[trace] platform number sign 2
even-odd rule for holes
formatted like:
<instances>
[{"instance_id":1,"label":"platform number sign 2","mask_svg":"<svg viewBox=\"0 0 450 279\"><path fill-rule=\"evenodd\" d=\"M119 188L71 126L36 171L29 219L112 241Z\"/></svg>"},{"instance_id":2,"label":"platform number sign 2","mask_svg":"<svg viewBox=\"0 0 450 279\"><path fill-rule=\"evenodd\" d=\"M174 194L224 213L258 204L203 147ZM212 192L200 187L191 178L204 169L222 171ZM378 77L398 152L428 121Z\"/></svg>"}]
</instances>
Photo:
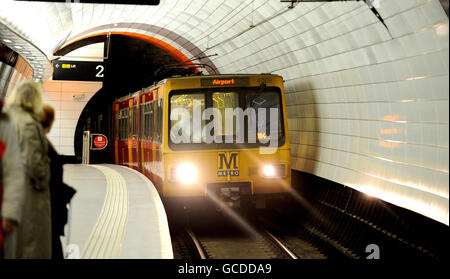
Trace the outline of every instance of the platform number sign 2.
<instances>
[{"instance_id":1,"label":"platform number sign 2","mask_svg":"<svg viewBox=\"0 0 450 279\"><path fill-rule=\"evenodd\" d=\"M374 244L368 244L365 250L368 255L366 258L367 259L380 259L380 250L378 245Z\"/></svg>"},{"instance_id":2,"label":"platform number sign 2","mask_svg":"<svg viewBox=\"0 0 450 279\"><path fill-rule=\"evenodd\" d=\"M102 65L97 65L96 67L96 71L97 69L98 71L96 75L96 77L103 78L104 76L104 72L103 74L104 68L104 66Z\"/></svg>"},{"instance_id":3,"label":"platform number sign 2","mask_svg":"<svg viewBox=\"0 0 450 279\"><path fill-rule=\"evenodd\" d=\"M82 61L56 60L53 63L53 80L63 80L86 81L104 81L106 74L106 66L104 62Z\"/></svg>"}]
</instances>

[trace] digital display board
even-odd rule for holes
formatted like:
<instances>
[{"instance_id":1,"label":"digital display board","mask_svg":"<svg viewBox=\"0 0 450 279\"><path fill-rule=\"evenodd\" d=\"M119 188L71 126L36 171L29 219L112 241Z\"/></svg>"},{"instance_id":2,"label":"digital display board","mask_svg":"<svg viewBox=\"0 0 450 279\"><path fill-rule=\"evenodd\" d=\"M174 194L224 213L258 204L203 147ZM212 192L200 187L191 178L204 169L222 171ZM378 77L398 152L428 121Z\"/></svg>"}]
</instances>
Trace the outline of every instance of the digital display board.
<instances>
[{"instance_id":1,"label":"digital display board","mask_svg":"<svg viewBox=\"0 0 450 279\"><path fill-rule=\"evenodd\" d=\"M202 78L201 81L201 87L218 86L224 87L231 86L248 86L249 84L249 78L247 77L232 77L228 78L223 77L219 78Z\"/></svg>"}]
</instances>

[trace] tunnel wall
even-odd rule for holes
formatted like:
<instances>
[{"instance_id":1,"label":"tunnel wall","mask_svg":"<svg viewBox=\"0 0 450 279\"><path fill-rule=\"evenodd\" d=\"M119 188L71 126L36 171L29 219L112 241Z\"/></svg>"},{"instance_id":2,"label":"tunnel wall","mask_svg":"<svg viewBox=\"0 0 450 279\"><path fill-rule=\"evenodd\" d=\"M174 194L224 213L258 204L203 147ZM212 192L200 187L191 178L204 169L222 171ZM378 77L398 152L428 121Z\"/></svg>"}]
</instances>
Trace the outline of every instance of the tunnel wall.
<instances>
[{"instance_id":1,"label":"tunnel wall","mask_svg":"<svg viewBox=\"0 0 450 279\"><path fill-rule=\"evenodd\" d=\"M14 67L0 61L0 98L6 98L19 83L32 77L32 70L31 68L22 57L19 56L16 63Z\"/></svg>"},{"instance_id":2,"label":"tunnel wall","mask_svg":"<svg viewBox=\"0 0 450 279\"><path fill-rule=\"evenodd\" d=\"M282 75L285 83L293 169L310 173L348 186L432 218L448 225L448 171L449 155L448 151L449 81L448 18L439 1L416 0L388 1L377 1L377 9L385 21L389 32L365 4L360 2L316 4L299 4L293 9L265 23L254 27L243 34L216 46L219 57L212 60L222 73L236 72L241 73L270 72Z\"/></svg>"},{"instance_id":3,"label":"tunnel wall","mask_svg":"<svg viewBox=\"0 0 450 279\"><path fill-rule=\"evenodd\" d=\"M88 102L103 86L103 82L70 81L47 80L44 84L46 102L53 106L55 110L55 121L48 137L59 153L65 155L75 155L75 150L74 146L75 140L75 132L79 117ZM60 58L61 61L68 60L74 61L78 60L87 61L103 61L103 54L104 50L103 43L92 44L73 50L65 56Z\"/></svg>"},{"instance_id":4,"label":"tunnel wall","mask_svg":"<svg viewBox=\"0 0 450 279\"><path fill-rule=\"evenodd\" d=\"M87 103L96 92L102 88L103 82L62 81L57 81L49 80L44 83L46 102L50 104L55 110L55 120L48 137L59 153L63 155L75 155L74 143L75 137L75 132L79 117Z\"/></svg>"}]
</instances>

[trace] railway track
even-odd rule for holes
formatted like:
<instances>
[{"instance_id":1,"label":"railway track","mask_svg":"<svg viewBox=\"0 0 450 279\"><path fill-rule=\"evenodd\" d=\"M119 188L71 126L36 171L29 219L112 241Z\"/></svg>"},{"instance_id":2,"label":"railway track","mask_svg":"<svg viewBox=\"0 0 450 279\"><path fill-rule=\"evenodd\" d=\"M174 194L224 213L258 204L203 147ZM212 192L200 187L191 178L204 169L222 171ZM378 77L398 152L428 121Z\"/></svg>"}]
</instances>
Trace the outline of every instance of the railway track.
<instances>
[{"instance_id":1,"label":"railway track","mask_svg":"<svg viewBox=\"0 0 450 279\"><path fill-rule=\"evenodd\" d=\"M207 235L204 233L195 233L190 229L186 227L186 233L196 250L198 257L202 259L295 259L299 258L282 243L282 242L269 232L263 229L258 230L258 235L250 235L243 233L232 232L230 236L219 236Z\"/></svg>"},{"instance_id":2,"label":"railway track","mask_svg":"<svg viewBox=\"0 0 450 279\"><path fill-rule=\"evenodd\" d=\"M189 230L180 230L176 233L172 234L175 258L250 259L290 259L294 258L305 259L364 259L376 255L368 247L375 247L382 251L382 258L388 258L404 257L430 259L442 259L447 257L442 251L431 245L427 245L408 226L415 227L416 223L411 224L401 223L401 217L396 217L395 222L383 217L388 213L382 214L373 211L374 218L380 215L385 219L378 220L368 219L362 210L352 211L350 206L342 208L327 201L315 201L309 210L301 209L291 205L285 208L274 206L269 210L257 213L258 217L256 221L241 220L240 224L231 224L234 218L225 218L219 215L208 218L191 218L198 223L187 223ZM437 236L440 240L443 236Z\"/></svg>"},{"instance_id":3,"label":"railway track","mask_svg":"<svg viewBox=\"0 0 450 279\"><path fill-rule=\"evenodd\" d=\"M234 221L223 217L207 222L212 226L204 226L192 225L172 232L172 239L175 258L214 259L296 259L299 257L287 247L275 234L260 226L250 223L246 223L246 226L235 224Z\"/></svg>"}]
</instances>

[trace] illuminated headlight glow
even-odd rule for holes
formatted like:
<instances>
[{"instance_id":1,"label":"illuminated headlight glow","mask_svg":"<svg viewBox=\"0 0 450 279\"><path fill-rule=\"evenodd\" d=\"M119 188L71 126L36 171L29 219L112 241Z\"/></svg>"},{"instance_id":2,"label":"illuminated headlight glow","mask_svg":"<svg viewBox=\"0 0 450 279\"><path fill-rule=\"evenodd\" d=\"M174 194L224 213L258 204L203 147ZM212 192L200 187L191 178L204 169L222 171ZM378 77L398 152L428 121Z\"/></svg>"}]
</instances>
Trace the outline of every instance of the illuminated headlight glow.
<instances>
[{"instance_id":1,"label":"illuminated headlight glow","mask_svg":"<svg viewBox=\"0 0 450 279\"><path fill-rule=\"evenodd\" d=\"M263 172L264 176L269 177L273 177L275 174L275 168L271 165L267 165L263 167Z\"/></svg>"},{"instance_id":2,"label":"illuminated headlight glow","mask_svg":"<svg viewBox=\"0 0 450 279\"><path fill-rule=\"evenodd\" d=\"M191 164L187 163L182 163L184 164L179 165L176 170L176 179L181 182L185 184L188 184L196 182L198 177L197 168Z\"/></svg>"}]
</instances>

